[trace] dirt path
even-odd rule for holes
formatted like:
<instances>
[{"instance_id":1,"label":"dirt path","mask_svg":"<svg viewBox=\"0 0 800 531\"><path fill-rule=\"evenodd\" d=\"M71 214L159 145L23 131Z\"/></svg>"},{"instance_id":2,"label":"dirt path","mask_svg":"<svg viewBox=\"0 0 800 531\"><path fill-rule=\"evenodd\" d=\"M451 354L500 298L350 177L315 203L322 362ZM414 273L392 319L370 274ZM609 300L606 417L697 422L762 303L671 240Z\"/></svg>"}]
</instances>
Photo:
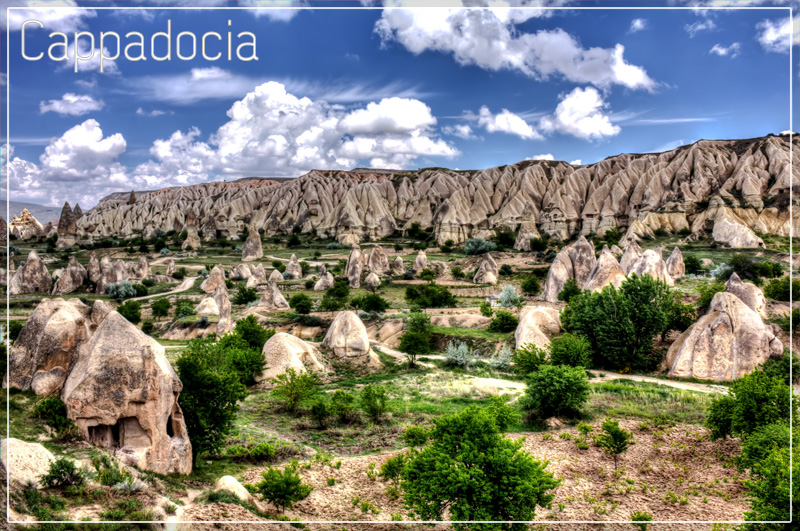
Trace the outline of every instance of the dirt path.
<instances>
[{"instance_id":1,"label":"dirt path","mask_svg":"<svg viewBox=\"0 0 800 531\"><path fill-rule=\"evenodd\" d=\"M176 288L168 292L166 292L129 299L130 300L144 300L153 298L157 297L166 296L179 293L184 292L192 288L194 281L199 277L190 277L184 279Z\"/></svg>"}]
</instances>

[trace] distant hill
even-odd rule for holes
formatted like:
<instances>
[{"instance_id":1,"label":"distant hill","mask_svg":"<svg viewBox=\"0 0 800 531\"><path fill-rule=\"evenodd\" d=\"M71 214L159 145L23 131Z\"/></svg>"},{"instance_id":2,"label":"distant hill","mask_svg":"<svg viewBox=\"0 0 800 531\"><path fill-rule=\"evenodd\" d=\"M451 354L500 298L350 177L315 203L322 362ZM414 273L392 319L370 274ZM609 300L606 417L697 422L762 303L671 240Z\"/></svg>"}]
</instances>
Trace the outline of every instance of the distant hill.
<instances>
[{"instance_id":1,"label":"distant hill","mask_svg":"<svg viewBox=\"0 0 800 531\"><path fill-rule=\"evenodd\" d=\"M14 201L10 201L10 216L18 215L25 207L38 221L44 225L51 221L57 223L61 213L61 207L42 206L38 204ZM5 207L6 203L6 198L0 198L0 216L6 217Z\"/></svg>"}]
</instances>

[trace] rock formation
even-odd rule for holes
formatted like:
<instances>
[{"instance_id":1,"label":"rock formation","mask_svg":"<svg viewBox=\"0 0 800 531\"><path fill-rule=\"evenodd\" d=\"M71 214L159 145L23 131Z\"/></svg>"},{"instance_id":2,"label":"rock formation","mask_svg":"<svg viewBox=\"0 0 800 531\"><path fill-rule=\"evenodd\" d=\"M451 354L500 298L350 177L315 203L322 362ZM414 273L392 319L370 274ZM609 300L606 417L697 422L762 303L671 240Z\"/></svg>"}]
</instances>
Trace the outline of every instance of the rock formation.
<instances>
[{"instance_id":1,"label":"rock formation","mask_svg":"<svg viewBox=\"0 0 800 531\"><path fill-rule=\"evenodd\" d=\"M579 287L583 289L593 270L596 262L593 245L581 235L576 242L562 248L556 256L548 272L543 288L541 298L546 301L555 302L567 279L571 278L575 279Z\"/></svg>"},{"instance_id":2,"label":"rock formation","mask_svg":"<svg viewBox=\"0 0 800 531\"><path fill-rule=\"evenodd\" d=\"M764 248L765 245L762 239L756 235L754 231L745 224L741 218L726 208L720 208L715 218L712 233L713 239L717 242L733 248Z\"/></svg>"},{"instance_id":3,"label":"rock formation","mask_svg":"<svg viewBox=\"0 0 800 531\"><path fill-rule=\"evenodd\" d=\"M216 287L213 293L213 298L216 303L219 310L219 320L217 325L216 334L223 335L232 329L234 324L231 320L231 305L227 288L224 283Z\"/></svg>"},{"instance_id":4,"label":"rock formation","mask_svg":"<svg viewBox=\"0 0 800 531\"><path fill-rule=\"evenodd\" d=\"M754 284L741 281L740 277L734 272L726 283L725 287L725 291L731 293L737 297L751 309L753 310L763 319L767 318L766 304L766 300L761 289Z\"/></svg>"},{"instance_id":5,"label":"rock formation","mask_svg":"<svg viewBox=\"0 0 800 531\"><path fill-rule=\"evenodd\" d=\"M140 256L137 263L134 267L134 274L137 279L143 279L151 276L151 270L146 256Z\"/></svg>"},{"instance_id":6,"label":"rock formation","mask_svg":"<svg viewBox=\"0 0 800 531\"><path fill-rule=\"evenodd\" d=\"M386 255L380 245L376 245L372 250L369 256L367 267L369 271L373 272L377 275L384 275L390 273L390 268L387 256Z\"/></svg>"},{"instance_id":7,"label":"rock formation","mask_svg":"<svg viewBox=\"0 0 800 531\"><path fill-rule=\"evenodd\" d=\"M514 245L514 249L527 252L531 251L531 239L540 238L540 235L536 227L535 221L525 221L520 224L518 233Z\"/></svg>"},{"instance_id":8,"label":"rock formation","mask_svg":"<svg viewBox=\"0 0 800 531\"><path fill-rule=\"evenodd\" d=\"M58 239L56 245L58 248L62 248L74 245L76 243L77 227L77 220L68 202L65 202L58 222L57 229Z\"/></svg>"},{"instance_id":9,"label":"rock formation","mask_svg":"<svg viewBox=\"0 0 800 531\"><path fill-rule=\"evenodd\" d=\"M265 357L266 367L260 376L256 376L256 381L270 380L292 368L298 373L310 372L323 372L326 368L317 360L318 352L314 346L288 333L278 332L267 341L262 350Z\"/></svg>"},{"instance_id":10,"label":"rock formation","mask_svg":"<svg viewBox=\"0 0 800 531\"><path fill-rule=\"evenodd\" d=\"M428 260L425 251L420 250L417 256L414 261L414 269L419 272L427 267Z\"/></svg>"},{"instance_id":11,"label":"rock formation","mask_svg":"<svg viewBox=\"0 0 800 531\"><path fill-rule=\"evenodd\" d=\"M52 279L44 262L39 258L38 254L35 250L31 250L27 258L24 266L18 268L10 279L8 289L9 295L15 295L38 292L50 293L52 286Z\"/></svg>"},{"instance_id":12,"label":"rock formation","mask_svg":"<svg viewBox=\"0 0 800 531\"><path fill-rule=\"evenodd\" d=\"M87 271L78 261L74 254L70 259L68 265L55 283L52 294L55 295L62 295L71 293L78 289L83 284L87 278Z\"/></svg>"},{"instance_id":13,"label":"rock formation","mask_svg":"<svg viewBox=\"0 0 800 531\"><path fill-rule=\"evenodd\" d=\"M371 349L366 329L360 318L352 311L342 311L337 313L323 340L322 345L332 350L334 356L341 360L354 365L375 367L381 365L376 355Z\"/></svg>"},{"instance_id":14,"label":"rock formation","mask_svg":"<svg viewBox=\"0 0 800 531\"><path fill-rule=\"evenodd\" d=\"M281 272L276 269L274 270L273 270L268 279L269 282L273 283L277 282L281 282L285 279L284 278Z\"/></svg>"},{"instance_id":15,"label":"rock formation","mask_svg":"<svg viewBox=\"0 0 800 531\"><path fill-rule=\"evenodd\" d=\"M234 495L244 502L255 504L255 498L241 483L232 476L227 475L220 478L216 483L214 487L214 491L226 491Z\"/></svg>"},{"instance_id":16,"label":"rock formation","mask_svg":"<svg viewBox=\"0 0 800 531\"><path fill-rule=\"evenodd\" d=\"M291 279L300 279L302 276L302 268L295 254L292 254L289 261L287 262L283 277L288 280Z\"/></svg>"},{"instance_id":17,"label":"rock formation","mask_svg":"<svg viewBox=\"0 0 800 531\"><path fill-rule=\"evenodd\" d=\"M666 263L667 272L672 279L682 278L685 274L685 267L682 254L679 248L675 246Z\"/></svg>"},{"instance_id":18,"label":"rock formation","mask_svg":"<svg viewBox=\"0 0 800 531\"><path fill-rule=\"evenodd\" d=\"M401 256L397 256L392 263L392 274L397 275L402 275L405 271L405 267Z\"/></svg>"},{"instance_id":19,"label":"rock formation","mask_svg":"<svg viewBox=\"0 0 800 531\"><path fill-rule=\"evenodd\" d=\"M55 456L41 444L27 442L13 438L0 440L0 457L8 479L16 488L23 488L34 484L36 489L41 488L39 481L43 475L47 474L51 463L56 460Z\"/></svg>"},{"instance_id":20,"label":"rock formation","mask_svg":"<svg viewBox=\"0 0 800 531\"><path fill-rule=\"evenodd\" d=\"M248 236L243 245L242 250L242 261L244 262L256 260L263 257L263 248L259 232L255 227L251 226L249 230Z\"/></svg>"},{"instance_id":21,"label":"rock formation","mask_svg":"<svg viewBox=\"0 0 800 531\"><path fill-rule=\"evenodd\" d=\"M669 286L674 286L674 281L667 271L667 266L662 257L662 252L660 248L646 250L632 267L629 275L635 274L639 276L648 275L664 282Z\"/></svg>"},{"instance_id":22,"label":"rock formation","mask_svg":"<svg viewBox=\"0 0 800 531\"><path fill-rule=\"evenodd\" d=\"M40 236L45 235L44 228L40 222L25 208L21 212L18 216L13 216L11 221L8 225L9 232L17 239L23 240Z\"/></svg>"},{"instance_id":23,"label":"rock formation","mask_svg":"<svg viewBox=\"0 0 800 531\"><path fill-rule=\"evenodd\" d=\"M288 303L275 283L271 281L268 283L266 291L264 292L259 300L258 305L259 308L264 308L268 310L288 310L290 307Z\"/></svg>"},{"instance_id":24,"label":"rock formation","mask_svg":"<svg viewBox=\"0 0 800 531\"><path fill-rule=\"evenodd\" d=\"M707 313L685 331L672 345L668 351L665 363L670 376L692 378L717 381L730 381L746 375L772 355L778 355L783 352L783 345L775 336L769 326L765 325L760 316L731 292L716 293Z\"/></svg>"},{"instance_id":25,"label":"rock formation","mask_svg":"<svg viewBox=\"0 0 800 531\"><path fill-rule=\"evenodd\" d=\"M333 287L334 283L334 278L332 274L326 271L314 285L313 288L316 291L323 291Z\"/></svg>"},{"instance_id":26,"label":"rock formation","mask_svg":"<svg viewBox=\"0 0 800 531\"><path fill-rule=\"evenodd\" d=\"M225 276L224 271L221 265L215 265L212 269L207 278L200 284L200 289L206 293L214 293L215 291L220 285L225 286Z\"/></svg>"},{"instance_id":27,"label":"rock formation","mask_svg":"<svg viewBox=\"0 0 800 531\"><path fill-rule=\"evenodd\" d=\"M185 218L182 230L186 231L187 235L182 245L182 250L196 250L200 249L202 245L198 231L198 221L195 212L190 209ZM173 217L174 222L178 220Z\"/></svg>"},{"instance_id":28,"label":"rock formation","mask_svg":"<svg viewBox=\"0 0 800 531\"><path fill-rule=\"evenodd\" d=\"M167 276L172 277L176 271L176 268L174 259L169 259L167 262L167 266L165 274Z\"/></svg>"},{"instance_id":29,"label":"rock formation","mask_svg":"<svg viewBox=\"0 0 800 531\"><path fill-rule=\"evenodd\" d=\"M253 278L259 283L266 283L267 279L265 271L263 264L259 264L255 266L251 264L249 266L251 274L251 278Z\"/></svg>"},{"instance_id":30,"label":"rock formation","mask_svg":"<svg viewBox=\"0 0 800 531\"><path fill-rule=\"evenodd\" d=\"M66 405L68 417L74 421L82 435L92 444L106 448L123 462L162 474L178 473L189 474L192 467L192 452L181 409L177 402L183 385L164 355L164 347L141 331L116 312L110 312L89 340L78 348L78 356L62 389L62 399Z\"/></svg>"},{"instance_id":31,"label":"rock formation","mask_svg":"<svg viewBox=\"0 0 800 531\"><path fill-rule=\"evenodd\" d=\"M355 289L360 287L362 271L363 270L362 263L362 254L360 249L357 245L352 248L345 267L345 273L348 278L349 286L350 287Z\"/></svg>"},{"instance_id":32,"label":"rock formation","mask_svg":"<svg viewBox=\"0 0 800 531\"><path fill-rule=\"evenodd\" d=\"M373 271L367 275L364 282L365 288L373 292L379 288L381 284L380 277Z\"/></svg>"},{"instance_id":33,"label":"rock formation","mask_svg":"<svg viewBox=\"0 0 800 531\"><path fill-rule=\"evenodd\" d=\"M0 215L0 241L7 241L8 237L8 227L7 223L4 218Z\"/></svg>"},{"instance_id":34,"label":"rock formation","mask_svg":"<svg viewBox=\"0 0 800 531\"><path fill-rule=\"evenodd\" d=\"M485 284L496 285L498 280L499 270L498 265L489 252L482 256L479 268L473 278L473 282L477 284Z\"/></svg>"},{"instance_id":35,"label":"rock formation","mask_svg":"<svg viewBox=\"0 0 800 531\"><path fill-rule=\"evenodd\" d=\"M105 293L108 285L125 281L130 278L130 265L121 260L110 261L106 255L100 260L100 277L97 282L96 287L96 293Z\"/></svg>"},{"instance_id":36,"label":"rock formation","mask_svg":"<svg viewBox=\"0 0 800 531\"><path fill-rule=\"evenodd\" d=\"M101 274L101 269L100 264L94 251L92 251L89 261L87 265L87 275L90 282L96 283L99 281Z\"/></svg>"},{"instance_id":37,"label":"rock formation","mask_svg":"<svg viewBox=\"0 0 800 531\"><path fill-rule=\"evenodd\" d=\"M596 262L584 287L584 289L594 292L601 291L606 285L612 285L618 289L626 277L626 276L617 260L609 249L604 248Z\"/></svg>"},{"instance_id":38,"label":"rock formation","mask_svg":"<svg viewBox=\"0 0 800 531\"><path fill-rule=\"evenodd\" d=\"M230 275L231 279L236 280L244 280L249 279L252 275L252 270L248 264L239 264L230 271Z\"/></svg>"},{"instance_id":39,"label":"rock formation","mask_svg":"<svg viewBox=\"0 0 800 531\"><path fill-rule=\"evenodd\" d=\"M642 249L636 241L631 241L627 246L620 261L620 265L626 275L630 272L636 262L638 261L642 254Z\"/></svg>"},{"instance_id":40,"label":"rock formation","mask_svg":"<svg viewBox=\"0 0 800 531\"><path fill-rule=\"evenodd\" d=\"M195 308L195 311L198 316L208 316L206 317L214 316L218 316L220 312L218 305L213 297L204 297L198 304Z\"/></svg>"},{"instance_id":41,"label":"rock formation","mask_svg":"<svg viewBox=\"0 0 800 531\"><path fill-rule=\"evenodd\" d=\"M521 314L520 321L515 332L515 344L517 349L527 344L532 344L542 348L547 347L550 343L550 338L559 333L561 326L559 314L558 310L551 308L538 306L523 308Z\"/></svg>"}]
</instances>

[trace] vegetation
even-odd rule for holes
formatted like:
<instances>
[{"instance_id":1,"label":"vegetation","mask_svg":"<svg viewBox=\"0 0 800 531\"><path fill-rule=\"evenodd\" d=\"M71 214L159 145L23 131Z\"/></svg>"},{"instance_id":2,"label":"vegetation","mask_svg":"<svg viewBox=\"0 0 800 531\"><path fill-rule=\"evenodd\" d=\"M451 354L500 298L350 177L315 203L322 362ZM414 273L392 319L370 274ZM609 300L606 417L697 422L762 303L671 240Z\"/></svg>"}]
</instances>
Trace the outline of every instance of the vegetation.
<instances>
[{"instance_id":1,"label":"vegetation","mask_svg":"<svg viewBox=\"0 0 800 531\"><path fill-rule=\"evenodd\" d=\"M470 238L465 243L464 251L466 255L478 255L497 250L494 242L489 242L480 238Z\"/></svg>"},{"instance_id":2,"label":"vegetation","mask_svg":"<svg viewBox=\"0 0 800 531\"><path fill-rule=\"evenodd\" d=\"M563 301L566 303L570 303L573 297L581 294L581 290L578 286L577 282L574 278L570 278L566 280L562 289L557 296L558 300Z\"/></svg>"},{"instance_id":3,"label":"vegetation","mask_svg":"<svg viewBox=\"0 0 800 531\"><path fill-rule=\"evenodd\" d=\"M606 419L601 426L602 432L596 439L598 445L610 455L614 458L615 471L617 469L619 455L626 451L633 442L633 437L631 433L621 428L618 421L613 421L610 419Z\"/></svg>"},{"instance_id":4,"label":"vegetation","mask_svg":"<svg viewBox=\"0 0 800 531\"><path fill-rule=\"evenodd\" d=\"M541 284L539 278L535 275L529 275L523 280L521 284L521 288L522 292L528 295L535 295L539 293L541 289Z\"/></svg>"},{"instance_id":5,"label":"vegetation","mask_svg":"<svg viewBox=\"0 0 800 531\"><path fill-rule=\"evenodd\" d=\"M430 353L432 349L432 338L431 336L432 328L429 314L417 313L409 315L406 331L401 338L399 346L400 351L406 354L409 361L409 366L414 367L418 356Z\"/></svg>"},{"instance_id":6,"label":"vegetation","mask_svg":"<svg viewBox=\"0 0 800 531\"><path fill-rule=\"evenodd\" d=\"M388 410L387 401L387 391L385 387L377 384L367 384L361 391L359 395L359 403L361 408L370 419L376 422L380 420Z\"/></svg>"},{"instance_id":7,"label":"vegetation","mask_svg":"<svg viewBox=\"0 0 800 531\"><path fill-rule=\"evenodd\" d=\"M262 479L255 485L255 489L262 497L262 499L271 503L282 512L287 508L292 508L295 503L304 499L311 493L314 488L304 483L297 472L298 464L295 462L285 466L282 471L271 467L262 473Z\"/></svg>"},{"instance_id":8,"label":"vegetation","mask_svg":"<svg viewBox=\"0 0 800 531\"><path fill-rule=\"evenodd\" d=\"M40 484L46 488L61 488L69 486L81 485L85 483L87 478L85 472L80 468L76 466L75 462L65 457L60 457L50 463L48 470L40 479Z\"/></svg>"},{"instance_id":9,"label":"vegetation","mask_svg":"<svg viewBox=\"0 0 800 531\"><path fill-rule=\"evenodd\" d=\"M167 298L162 298L154 302L151 306L151 310L154 317L158 318L163 317L167 317L170 310L172 306L170 302Z\"/></svg>"},{"instance_id":10,"label":"vegetation","mask_svg":"<svg viewBox=\"0 0 800 531\"><path fill-rule=\"evenodd\" d=\"M496 332L505 333L514 331L517 328L519 321L515 315L510 312L503 310L499 310L495 312L494 317L489 324L487 329L491 332Z\"/></svg>"},{"instance_id":11,"label":"vegetation","mask_svg":"<svg viewBox=\"0 0 800 531\"><path fill-rule=\"evenodd\" d=\"M548 353L536 345L531 343L521 345L513 354L513 359L515 371L521 376L525 377L537 370L542 366L548 363L547 359Z\"/></svg>"},{"instance_id":12,"label":"vegetation","mask_svg":"<svg viewBox=\"0 0 800 531\"><path fill-rule=\"evenodd\" d=\"M138 324L141 320L141 304L137 301L130 300L120 304L117 308L117 312L124 317L133 324Z\"/></svg>"},{"instance_id":13,"label":"vegetation","mask_svg":"<svg viewBox=\"0 0 800 531\"><path fill-rule=\"evenodd\" d=\"M290 298L288 302L290 307L298 313L302 315L306 315L310 313L313 307L313 302L309 296L303 293L299 293L294 295Z\"/></svg>"},{"instance_id":14,"label":"vegetation","mask_svg":"<svg viewBox=\"0 0 800 531\"><path fill-rule=\"evenodd\" d=\"M771 280L764 288L764 294L767 298L775 300L788 302L791 294L791 300L795 301L800 300L800 279L794 278L791 282L791 288L790 285L790 278L788 275L780 278Z\"/></svg>"},{"instance_id":15,"label":"vegetation","mask_svg":"<svg viewBox=\"0 0 800 531\"><path fill-rule=\"evenodd\" d=\"M317 393L320 383L319 377L314 372L296 372L294 368L289 368L286 372L275 377L271 381L274 385L271 394L286 410L292 413L296 412L298 408L303 401L312 397Z\"/></svg>"},{"instance_id":16,"label":"vegetation","mask_svg":"<svg viewBox=\"0 0 800 531\"><path fill-rule=\"evenodd\" d=\"M561 365L541 365L538 369L528 374L526 382L527 386L525 395L521 400L522 407L530 414L532 418L545 419L555 416L574 415L580 411L588 400L589 386L585 370L581 367L572 367Z\"/></svg>"},{"instance_id":17,"label":"vegetation","mask_svg":"<svg viewBox=\"0 0 800 531\"><path fill-rule=\"evenodd\" d=\"M552 339L549 346L550 362L554 365L563 365L588 368L590 366L591 356L590 343L583 337L567 333Z\"/></svg>"},{"instance_id":18,"label":"vegetation","mask_svg":"<svg viewBox=\"0 0 800 531\"><path fill-rule=\"evenodd\" d=\"M438 308L453 307L457 306L456 298L447 287L431 283L426 285L416 286L407 286L405 293L405 298L409 303L422 308Z\"/></svg>"}]
</instances>

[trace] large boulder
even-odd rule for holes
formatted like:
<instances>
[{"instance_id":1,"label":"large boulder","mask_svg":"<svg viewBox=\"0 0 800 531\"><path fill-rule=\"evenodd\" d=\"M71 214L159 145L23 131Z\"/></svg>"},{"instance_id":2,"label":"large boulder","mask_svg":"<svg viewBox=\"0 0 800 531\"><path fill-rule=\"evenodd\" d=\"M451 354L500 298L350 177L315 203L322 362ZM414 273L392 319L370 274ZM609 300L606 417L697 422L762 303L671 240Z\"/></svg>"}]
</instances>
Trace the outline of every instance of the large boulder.
<instances>
[{"instance_id":1,"label":"large boulder","mask_svg":"<svg viewBox=\"0 0 800 531\"><path fill-rule=\"evenodd\" d=\"M326 271L314 285L313 288L316 291L324 291L332 287L333 287L335 279L331 273Z\"/></svg>"},{"instance_id":2,"label":"large boulder","mask_svg":"<svg viewBox=\"0 0 800 531\"><path fill-rule=\"evenodd\" d=\"M717 242L732 248L765 248L763 240L737 216L726 208L720 208L715 218L712 233L712 238Z\"/></svg>"},{"instance_id":3,"label":"large boulder","mask_svg":"<svg viewBox=\"0 0 800 531\"><path fill-rule=\"evenodd\" d=\"M260 308L264 308L268 310L288 310L290 307L280 290L274 282L270 281L267 285L267 288L260 298L257 306Z\"/></svg>"},{"instance_id":4,"label":"large boulder","mask_svg":"<svg viewBox=\"0 0 800 531\"><path fill-rule=\"evenodd\" d=\"M200 284L200 289L206 293L213 293L220 285L225 286L225 276L224 271L221 265L215 265L212 269L207 278Z\"/></svg>"},{"instance_id":5,"label":"large boulder","mask_svg":"<svg viewBox=\"0 0 800 531\"><path fill-rule=\"evenodd\" d=\"M540 235L536 227L536 223L533 221L526 221L521 224L514 245L514 249L522 251L531 251L531 239L540 238Z\"/></svg>"},{"instance_id":6,"label":"large boulder","mask_svg":"<svg viewBox=\"0 0 800 531\"><path fill-rule=\"evenodd\" d=\"M367 290L374 292L379 288L381 284L380 277L373 271L366 276L364 283Z\"/></svg>"},{"instance_id":7,"label":"large boulder","mask_svg":"<svg viewBox=\"0 0 800 531\"><path fill-rule=\"evenodd\" d=\"M679 248L675 247L666 262L666 266L667 272L672 279L682 278L685 274L685 267L682 254Z\"/></svg>"},{"instance_id":8,"label":"large boulder","mask_svg":"<svg viewBox=\"0 0 800 531\"><path fill-rule=\"evenodd\" d=\"M405 267L401 256L397 256L392 263L392 273L395 275L402 275L405 271Z\"/></svg>"},{"instance_id":9,"label":"large boulder","mask_svg":"<svg viewBox=\"0 0 800 531\"><path fill-rule=\"evenodd\" d=\"M424 251L420 250L414 261L414 266L413 266L416 271L420 271L426 268L428 262L426 254Z\"/></svg>"},{"instance_id":10,"label":"large boulder","mask_svg":"<svg viewBox=\"0 0 800 531\"><path fill-rule=\"evenodd\" d=\"M302 268L295 254L292 254L286 266L283 276L286 279L300 279L302 276Z\"/></svg>"},{"instance_id":11,"label":"large boulder","mask_svg":"<svg viewBox=\"0 0 800 531\"><path fill-rule=\"evenodd\" d=\"M213 297L204 297L200 302L195 308L196 315L209 317L210 316L218 316L220 312L218 305Z\"/></svg>"},{"instance_id":12,"label":"large boulder","mask_svg":"<svg viewBox=\"0 0 800 531\"><path fill-rule=\"evenodd\" d=\"M725 291L731 293L736 296L750 308L756 312L763 319L767 317L766 304L766 300L761 289L757 286L751 283L743 282L738 275L734 272L726 283L726 287Z\"/></svg>"},{"instance_id":13,"label":"large boulder","mask_svg":"<svg viewBox=\"0 0 800 531\"><path fill-rule=\"evenodd\" d=\"M244 502L255 504L255 500L253 495L237 480L233 476L227 475L220 478L215 484L214 491L225 491L231 493Z\"/></svg>"},{"instance_id":14,"label":"large boulder","mask_svg":"<svg viewBox=\"0 0 800 531\"><path fill-rule=\"evenodd\" d=\"M564 285L569 278L575 279L580 289L584 288L592 273L596 262L593 246L583 235L576 242L562 248L556 256L548 272L542 292L541 298L546 301L555 302Z\"/></svg>"},{"instance_id":15,"label":"large boulder","mask_svg":"<svg viewBox=\"0 0 800 531\"><path fill-rule=\"evenodd\" d=\"M38 292L50 293L52 286L52 279L44 262L39 258L38 254L35 250L31 250L28 255L25 265L18 268L10 280L8 288L9 295L15 295Z\"/></svg>"},{"instance_id":16,"label":"large boulder","mask_svg":"<svg viewBox=\"0 0 800 531\"><path fill-rule=\"evenodd\" d=\"M390 268L388 258L379 244L372 249L372 250L369 256L367 268L372 272L378 275L384 275L390 273Z\"/></svg>"},{"instance_id":17,"label":"large boulder","mask_svg":"<svg viewBox=\"0 0 800 531\"><path fill-rule=\"evenodd\" d=\"M248 264L239 264L230 271L230 277L234 280L244 280L248 279L252 276L252 272Z\"/></svg>"},{"instance_id":18,"label":"large boulder","mask_svg":"<svg viewBox=\"0 0 800 531\"><path fill-rule=\"evenodd\" d=\"M92 251L91 255L86 268L87 272L88 280L91 282L96 283L99 281L101 274L101 268L100 263L97 258L95 251Z\"/></svg>"},{"instance_id":19,"label":"large boulder","mask_svg":"<svg viewBox=\"0 0 800 531\"><path fill-rule=\"evenodd\" d=\"M271 273L268 279L268 281L273 283L277 282L281 282L285 279L284 278L281 272L276 269L274 269Z\"/></svg>"},{"instance_id":20,"label":"large boulder","mask_svg":"<svg viewBox=\"0 0 800 531\"><path fill-rule=\"evenodd\" d=\"M55 295L62 295L71 293L78 289L83 284L87 277L86 269L78 262L77 258L73 255L70 259L67 267L62 273L55 283L52 294Z\"/></svg>"},{"instance_id":21,"label":"large boulder","mask_svg":"<svg viewBox=\"0 0 800 531\"><path fill-rule=\"evenodd\" d=\"M354 245L350 253L345 269L346 276L348 277L349 287L356 289L360 287L362 271L363 271L362 260L362 253L360 249L357 245Z\"/></svg>"},{"instance_id":22,"label":"large boulder","mask_svg":"<svg viewBox=\"0 0 800 531\"><path fill-rule=\"evenodd\" d=\"M251 278L253 278L259 283L263 283L267 282L267 278L263 264L259 264L255 266L251 264L249 266L251 274Z\"/></svg>"},{"instance_id":23,"label":"large boulder","mask_svg":"<svg viewBox=\"0 0 800 531\"><path fill-rule=\"evenodd\" d=\"M559 311L555 309L541 306L523 308L521 314L520 321L515 332L515 344L517 349L526 344L532 344L542 348L547 347L550 343L550 338L559 333L561 327Z\"/></svg>"},{"instance_id":24,"label":"large boulder","mask_svg":"<svg viewBox=\"0 0 800 531\"><path fill-rule=\"evenodd\" d=\"M627 245L620 261L620 265L626 275L629 273L641 256L643 251L636 241L630 241L628 245Z\"/></svg>"},{"instance_id":25,"label":"large boulder","mask_svg":"<svg viewBox=\"0 0 800 531\"><path fill-rule=\"evenodd\" d=\"M34 391L38 394L49 394L54 385L59 389L72 363L79 345L88 339L91 334L90 308L77 299L66 300L59 298L43 300L28 319L9 352L8 386L24 390L31 389L34 379L42 381Z\"/></svg>"},{"instance_id":26,"label":"large boulder","mask_svg":"<svg viewBox=\"0 0 800 531\"><path fill-rule=\"evenodd\" d=\"M609 249L604 248L596 262L587 282L584 289L594 292L601 291L606 285L612 285L618 289L626 277L620 265L615 257Z\"/></svg>"},{"instance_id":27,"label":"large boulder","mask_svg":"<svg viewBox=\"0 0 800 531\"><path fill-rule=\"evenodd\" d=\"M48 473L50 464L56 460L54 455L40 444L27 442L13 438L0 440L0 457L8 479L14 486L25 487L32 484L40 488L39 482L42 476Z\"/></svg>"},{"instance_id":28,"label":"large boulder","mask_svg":"<svg viewBox=\"0 0 800 531\"><path fill-rule=\"evenodd\" d=\"M143 255L139 257L137 264L134 267L134 274L135 278L139 279L143 279L151 276L151 270L146 256Z\"/></svg>"},{"instance_id":29,"label":"large boulder","mask_svg":"<svg viewBox=\"0 0 800 531\"><path fill-rule=\"evenodd\" d=\"M96 293L100 294L105 293L108 285L125 281L130 278L130 268L128 264L121 260L116 260L112 262L106 255L100 260L101 273L96 285Z\"/></svg>"},{"instance_id":30,"label":"large boulder","mask_svg":"<svg viewBox=\"0 0 800 531\"><path fill-rule=\"evenodd\" d=\"M334 356L348 363L369 366L376 366L381 365L376 355L371 349L366 327L354 311L340 311L336 316L329 328L323 340L322 345L332 350Z\"/></svg>"},{"instance_id":31,"label":"large boulder","mask_svg":"<svg viewBox=\"0 0 800 531\"><path fill-rule=\"evenodd\" d=\"M772 355L778 355L783 352L783 345L768 326L763 322L760 316L733 293L721 292L715 295L706 314L690 327L673 343L668 351L665 364L670 376L718 381L731 381L746 375L768 359Z\"/></svg>"},{"instance_id":32,"label":"large boulder","mask_svg":"<svg viewBox=\"0 0 800 531\"><path fill-rule=\"evenodd\" d=\"M246 262L256 260L263 257L263 248L260 236L258 230L252 225L249 230L248 236L245 241L242 248L242 261Z\"/></svg>"},{"instance_id":33,"label":"large boulder","mask_svg":"<svg viewBox=\"0 0 800 531\"><path fill-rule=\"evenodd\" d=\"M216 303L219 310L219 320L217 325L216 334L223 335L231 330L234 324L231 319L231 305L227 288L224 283L217 286L213 294L213 298Z\"/></svg>"},{"instance_id":34,"label":"large boulder","mask_svg":"<svg viewBox=\"0 0 800 531\"><path fill-rule=\"evenodd\" d=\"M191 227L186 229L187 232L187 236L182 245L182 250L186 251L197 250L201 248L202 244L196 227Z\"/></svg>"},{"instance_id":35,"label":"large boulder","mask_svg":"<svg viewBox=\"0 0 800 531\"><path fill-rule=\"evenodd\" d=\"M170 258L167 262L167 266L165 274L167 276L172 277L176 271L176 267L174 259Z\"/></svg>"},{"instance_id":36,"label":"large boulder","mask_svg":"<svg viewBox=\"0 0 800 531\"><path fill-rule=\"evenodd\" d=\"M326 368L317 360L318 352L314 346L293 335L279 331L267 341L262 350L266 365L261 375L256 375L256 381L270 380L292 368L298 373L310 372L323 372Z\"/></svg>"},{"instance_id":37,"label":"large boulder","mask_svg":"<svg viewBox=\"0 0 800 531\"><path fill-rule=\"evenodd\" d=\"M664 282L669 286L674 286L674 281L667 271L667 267L662 257L660 248L645 250L631 269L628 275L636 274L638 276L648 275Z\"/></svg>"},{"instance_id":38,"label":"large boulder","mask_svg":"<svg viewBox=\"0 0 800 531\"><path fill-rule=\"evenodd\" d=\"M573 267L574 277L579 286L583 289L590 276L596 262L595 252L593 244L581 235L570 247L570 256Z\"/></svg>"},{"instance_id":39,"label":"large boulder","mask_svg":"<svg viewBox=\"0 0 800 531\"><path fill-rule=\"evenodd\" d=\"M480 263L479 268L473 278L473 282L479 284L485 284L496 285L498 280L499 270L498 265L489 252L483 255Z\"/></svg>"},{"instance_id":40,"label":"large boulder","mask_svg":"<svg viewBox=\"0 0 800 531\"><path fill-rule=\"evenodd\" d=\"M165 356L163 347L116 312L110 312L89 340L79 347L77 359L63 387L61 397L67 407L68 417L74 421L82 435L92 444L106 448L125 463L162 474L189 474L192 468L192 451L181 409L177 401L183 385Z\"/></svg>"}]
</instances>

